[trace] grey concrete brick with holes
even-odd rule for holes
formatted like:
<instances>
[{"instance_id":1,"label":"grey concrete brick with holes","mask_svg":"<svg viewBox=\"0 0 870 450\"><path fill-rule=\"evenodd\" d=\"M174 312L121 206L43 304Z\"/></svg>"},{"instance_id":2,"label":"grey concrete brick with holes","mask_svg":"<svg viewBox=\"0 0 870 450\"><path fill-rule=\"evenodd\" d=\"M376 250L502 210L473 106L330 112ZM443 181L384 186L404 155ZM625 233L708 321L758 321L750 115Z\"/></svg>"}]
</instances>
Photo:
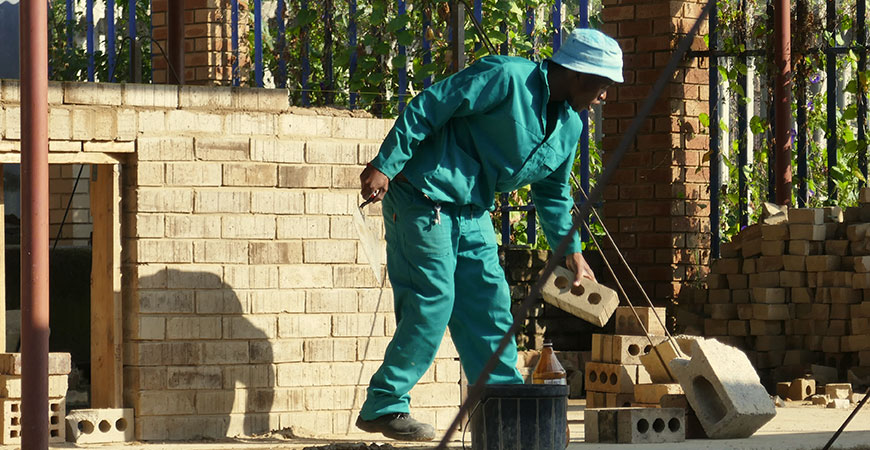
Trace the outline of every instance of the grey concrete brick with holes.
<instances>
[{"instance_id":1,"label":"grey concrete brick with holes","mask_svg":"<svg viewBox=\"0 0 870 450\"><path fill-rule=\"evenodd\" d=\"M609 320L618 306L619 300L615 291L586 278L581 278L580 286L573 286L574 273L562 267L557 267L543 286L542 295L545 301L573 315L598 326L604 326Z\"/></svg>"}]
</instances>

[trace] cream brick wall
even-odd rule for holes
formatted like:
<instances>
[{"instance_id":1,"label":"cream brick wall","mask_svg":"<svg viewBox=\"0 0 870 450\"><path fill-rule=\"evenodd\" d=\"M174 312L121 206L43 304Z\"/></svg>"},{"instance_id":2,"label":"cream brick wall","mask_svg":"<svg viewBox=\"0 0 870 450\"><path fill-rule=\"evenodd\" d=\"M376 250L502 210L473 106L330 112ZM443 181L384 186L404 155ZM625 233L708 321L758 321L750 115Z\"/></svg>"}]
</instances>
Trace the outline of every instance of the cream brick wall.
<instances>
[{"instance_id":1,"label":"cream brick wall","mask_svg":"<svg viewBox=\"0 0 870 450\"><path fill-rule=\"evenodd\" d=\"M375 372L395 326L390 285L380 289L358 245L350 213L359 200L357 175L391 126L390 121L356 117L338 111L332 116L287 106L287 96L277 90L69 83L52 85L50 154L82 163L119 161L122 167L122 217L124 329L123 361L125 406L135 408L137 439L154 440L233 436L291 427L298 435L365 437L353 425L371 375ZM412 393L414 414L444 430L460 406L459 367L455 348L447 337L433 365ZM0 86L0 154L7 162L18 156L20 133L17 82L1 81ZM89 225L87 182L73 192L70 178L77 174L78 164L53 166L52 175L60 187L52 207L59 207L73 193L74 217ZM384 233L378 204L367 210L379 233Z\"/></svg>"}]
</instances>

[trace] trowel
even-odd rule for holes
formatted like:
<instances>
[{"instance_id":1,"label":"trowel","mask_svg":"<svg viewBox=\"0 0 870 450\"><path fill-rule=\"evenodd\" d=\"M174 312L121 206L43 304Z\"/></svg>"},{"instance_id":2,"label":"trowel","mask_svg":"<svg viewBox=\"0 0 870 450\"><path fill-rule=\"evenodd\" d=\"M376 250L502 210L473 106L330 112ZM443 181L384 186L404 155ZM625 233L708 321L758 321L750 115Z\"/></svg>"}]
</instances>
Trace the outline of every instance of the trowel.
<instances>
[{"instance_id":1,"label":"trowel","mask_svg":"<svg viewBox=\"0 0 870 450\"><path fill-rule=\"evenodd\" d=\"M372 229L372 225L377 226L377 224L370 224L363 213L363 208L376 199L378 192L376 191L364 202L357 208L352 208L353 221L358 235L361 247L377 281L380 286L382 283L382 275L381 266L383 265L381 247L375 233Z\"/></svg>"}]
</instances>

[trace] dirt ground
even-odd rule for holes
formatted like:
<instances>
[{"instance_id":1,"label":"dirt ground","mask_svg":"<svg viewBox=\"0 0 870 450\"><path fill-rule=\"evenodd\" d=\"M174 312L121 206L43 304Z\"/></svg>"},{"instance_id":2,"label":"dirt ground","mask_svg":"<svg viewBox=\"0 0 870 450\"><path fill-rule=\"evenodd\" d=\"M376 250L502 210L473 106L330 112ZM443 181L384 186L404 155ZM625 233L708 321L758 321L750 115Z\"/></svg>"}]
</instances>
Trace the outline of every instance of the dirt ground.
<instances>
[{"instance_id":1,"label":"dirt ground","mask_svg":"<svg viewBox=\"0 0 870 450\"><path fill-rule=\"evenodd\" d=\"M660 444L592 444L583 442L583 401L572 400L569 405L569 422L571 442L567 450L581 450L601 448L643 450L647 449L750 450L784 449L795 450L821 449L850 414L852 409L832 409L793 402L789 402L786 407L778 407L776 417L748 439L721 440L689 440L682 443ZM51 449L89 448L105 450L260 450L271 449L294 450L415 450L431 449L437 447L437 442L422 444L405 443L383 440L372 440L372 436L362 434L338 439L230 439L221 441L191 442L142 443L74 445L69 443L50 445ZM833 448L870 450L870 408L866 405L853 419L836 441ZM455 435L449 449L464 449L459 435ZM466 434L466 448L470 449L470 435Z\"/></svg>"}]
</instances>

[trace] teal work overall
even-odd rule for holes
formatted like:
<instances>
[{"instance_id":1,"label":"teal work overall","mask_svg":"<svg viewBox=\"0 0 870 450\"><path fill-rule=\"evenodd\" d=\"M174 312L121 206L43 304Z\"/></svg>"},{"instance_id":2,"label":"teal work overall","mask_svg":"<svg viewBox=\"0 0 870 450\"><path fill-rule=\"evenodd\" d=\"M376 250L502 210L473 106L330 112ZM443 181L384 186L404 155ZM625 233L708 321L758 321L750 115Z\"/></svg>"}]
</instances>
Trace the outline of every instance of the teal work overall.
<instances>
[{"instance_id":1,"label":"teal work overall","mask_svg":"<svg viewBox=\"0 0 870 450\"><path fill-rule=\"evenodd\" d=\"M363 420L372 420L385 414L409 412L410 391L432 364L445 331L448 327L469 383L477 382L483 367L512 323L509 289L498 259L498 248L489 212L494 204L495 192L507 192L531 184L533 199L549 242L554 246L570 231L572 198L568 181L582 125L577 114L565 102L548 111L549 89L546 76L547 64L509 57L486 57L459 73L433 85L412 100L389 133L372 165L392 179L383 202L387 247L387 269L393 289L397 329L385 353L383 364L371 379L366 400L359 414ZM491 383L523 383L516 366L517 348L510 344L486 382ZM579 240L575 235L567 252L580 252Z\"/></svg>"}]
</instances>

